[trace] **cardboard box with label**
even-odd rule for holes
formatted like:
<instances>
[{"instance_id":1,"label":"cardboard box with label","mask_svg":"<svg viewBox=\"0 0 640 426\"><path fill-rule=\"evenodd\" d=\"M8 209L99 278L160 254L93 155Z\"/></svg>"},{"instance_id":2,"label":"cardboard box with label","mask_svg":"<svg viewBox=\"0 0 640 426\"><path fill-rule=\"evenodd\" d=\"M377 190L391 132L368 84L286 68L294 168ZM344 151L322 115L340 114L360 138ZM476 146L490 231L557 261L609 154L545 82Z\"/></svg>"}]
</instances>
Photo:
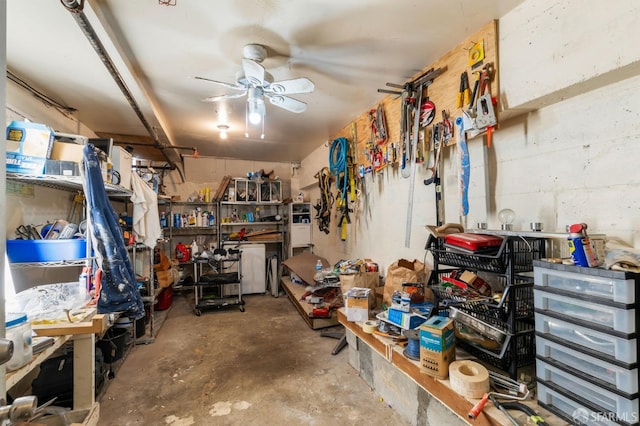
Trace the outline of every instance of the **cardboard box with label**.
<instances>
[{"instance_id":1,"label":"cardboard box with label","mask_svg":"<svg viewBox=\"0 0 640 426\"><path fill-rule=\"evenodd\" d=\"M344 294L345 300L345 308L347 319L348 321L357 322L363 322L369 320L370 305L371 307L370 298L372 298L371 289L367 288L359 288L355 287L350 289Z\"/></svg>"},{"instance_id":2,"label":"cardboard box with label","mask_svg":"<svg viewBox=\"0 0 640 426\"><path fill-rule=\"evenodd\" d=\"M455 333L453 320L446 317L434 316L420 326L419 332L420 336L420 372L426 374L442 379L448 378L449 364L455 360Z\"/></svg>"},{"instance_id":3,"label":"cardboard box with label","mask_svg":"<svg viewBox=\"0 0 640 426\"><path fill-rule=\"evenodd\" d=\"M54 135L53 130L46 125L42 124L20 121L12 121L6 129L6 171L12 173L18 173L39 175L44 172L46 159L50 157Z\"/></svg>"}]
</instances>

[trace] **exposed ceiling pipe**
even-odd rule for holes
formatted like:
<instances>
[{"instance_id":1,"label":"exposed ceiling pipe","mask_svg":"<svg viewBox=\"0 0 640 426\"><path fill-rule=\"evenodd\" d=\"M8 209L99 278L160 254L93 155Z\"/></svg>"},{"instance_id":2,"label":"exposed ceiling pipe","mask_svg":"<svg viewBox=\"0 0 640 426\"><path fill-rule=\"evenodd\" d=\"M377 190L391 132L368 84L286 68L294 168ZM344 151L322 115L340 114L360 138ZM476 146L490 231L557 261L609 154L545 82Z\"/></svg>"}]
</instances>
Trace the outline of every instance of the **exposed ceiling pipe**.
<instances>
[{"instance_id":1,"label":"exposed ceiling pipe","mask_svg":"<svg viewBox=\"0 0 640 426\"><path fill-rule=\"evenodd\" d=\"M156 134L153 128L144 116L139 106L128 88L124 80L114 64L92 26L83 11L84 4L84 0L60 0L63 5L73 16L77 23L120 89L128 102L154 142L154 147L160 150L170 166L177 170L183 182L185 181L184 177L181 171L175 164L168 155L165 150L165 146L160 143Z\"/></svg>"}]
</instances>

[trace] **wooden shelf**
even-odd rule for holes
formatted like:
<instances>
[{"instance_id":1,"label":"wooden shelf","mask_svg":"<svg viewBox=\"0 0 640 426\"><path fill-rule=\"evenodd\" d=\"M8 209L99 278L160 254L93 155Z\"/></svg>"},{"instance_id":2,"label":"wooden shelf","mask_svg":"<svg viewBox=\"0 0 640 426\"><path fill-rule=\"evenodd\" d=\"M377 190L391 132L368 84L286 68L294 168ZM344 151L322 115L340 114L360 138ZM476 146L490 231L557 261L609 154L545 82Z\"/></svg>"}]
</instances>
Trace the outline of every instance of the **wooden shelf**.
<instances>
[{"instance_id":1,"label":"wooden shelf","mask_svg":"<svg viewBox=\"0 0 640 426\"><path fill-rule=\"evenodd\" d=\"M421 387L462 419L467 419L467 415L470 410L479 400L475 399L468 399L455 392L451 387L448 379L443 380L421 373L419 362L406 358L403 353L403 348L394 343L391 339L373 334L368 334L364 332L360 323L352 322L347 320L344 308L339 308L337 315L340 324L356 335L358 339L365 343L388 361L395 367L407 375ZM509 424L507 417L489 402L473 422L474 426L484 426ZM544 417L548 424L564 424L561 420L538 406L534 399L522 402ZM461 350L457 350L455 359L472 359L472 357ZM520 412L510 411L514 417L524 425L527 421Z\"/></svg>"}]
</instances>

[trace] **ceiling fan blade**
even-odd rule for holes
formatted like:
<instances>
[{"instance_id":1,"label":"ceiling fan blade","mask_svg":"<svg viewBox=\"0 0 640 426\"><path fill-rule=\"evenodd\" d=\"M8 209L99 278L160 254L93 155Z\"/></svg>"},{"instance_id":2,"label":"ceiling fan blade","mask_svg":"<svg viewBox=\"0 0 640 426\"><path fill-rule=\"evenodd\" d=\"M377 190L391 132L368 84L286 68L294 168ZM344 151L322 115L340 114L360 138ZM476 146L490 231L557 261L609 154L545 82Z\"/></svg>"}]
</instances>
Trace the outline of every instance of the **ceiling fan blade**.
<instances>
[{"instance_id":1,"label":"ceiling fan blade","mask_svg":"<svg viewBox=\"0 0 640 426\"><path fill-rule=\"evenodd\" d=\"M307 78L302 77L302 78L278 81L271 83L264 91L271 92L277 94L287 94L310 93L314 91L315 85L312 81Z\"/></svg>"},{"instance_id":2,"label":"ceiling fan blade","mask_svg":"<svg viewBox=\"0 0 640 426\"><path fill-rule=\"evenodd\" d=\"M305 111L307 107L307 104L303 102L286 96L278 95L265 94L269 100L271 104L282 108L295 113L301 113Z\"/></svg>"},{"instance_id":3,"label":"ceiling fan blade","mask_svg":"<svg viewBox=\"0 0 640 426\"><path fill-rule=\"evenodd\" d=\"M256 62L252 60L246 58L242 60L242 65L245 77L251 84L258 87L263 85L265 76L265 70L263 66Z\"/></svg>"},{"instance_id":4,"label":"ceiling fan blade","mask_svg":"<svg viewBox=\"0 0 640 426\"><path fill-rule=\"evenodd\" d=\"M228 99L238 98L246 95L248 91L244 90L243 91L238 93L215 96L209 97L202 99L203 102L216 102L221 100Z\"/></svg>"},{"instance_id":5,"label":"ceiling fan blade","mask_svg":"<svg viewBox=\"0 0 640 426\"><path fill-rule=\"evenodd\" d=\"M193 78L197 79L214 83L222 86L225 87L238 90L244 90L246 89L242 86L235 84L228 83L211 79L197 76Z\"/></svg>"}]
</instances>

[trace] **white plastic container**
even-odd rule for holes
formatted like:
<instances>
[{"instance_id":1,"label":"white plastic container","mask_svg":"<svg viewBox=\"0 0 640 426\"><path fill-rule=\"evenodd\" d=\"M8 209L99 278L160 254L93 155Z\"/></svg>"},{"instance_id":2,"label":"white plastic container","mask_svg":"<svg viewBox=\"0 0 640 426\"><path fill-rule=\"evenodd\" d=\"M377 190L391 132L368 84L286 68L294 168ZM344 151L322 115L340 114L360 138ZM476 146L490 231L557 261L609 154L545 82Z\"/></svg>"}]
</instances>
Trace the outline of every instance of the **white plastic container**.
<instances>
[{"instance_id":1,"label":"white plastic container","mask_svg":"<svg viewBox=\"0 0 640 426\"><path fill-rule=\"evenodd\" d=\"M536 372L537 378L544 381L557 386L567 392L572 393L597 406L602 408L597 412L607 412L616 413L623 418L631 418L634 413L638 413L640 406L638 398L632 399L626 399L621 396L591 383L544 362L538 359L536 362Z\"/></svg>"},{"instance_id":2,"label":"white plastic container","mask_svg":"<svg viewBox=\"0 0 640 426\"><path fill-rule=\"evenodd\" d=\"M550 336L561 339L566 346L570 346L579 351L584 352L590 355L604 357L603 359L610 359L619 361L619 365L629 368L621 363L632 364L638 362L637 345L636 339L625 339L585 327L580 326L570 323L536 312L535 317L535 329L537 334L546 338Z\"/></svg>"},{"instance_id":3,"label":"white plastic container","mask_svg":"<svg viewBox=\"0 0 640 426\"><path fill-rule=\"evenodd\" d=\"M31 325L25 313L7 313L5 325L6 329L6 338L12 341L14 346L13 354L10 360L5 364L8 371L15 370L27 364L32 358L33 353L32 348L32 332Z\"/></svg>"},{"instance_id":4,"label":"white plastic container","mask_svg":"<svg viewBox=\"0 0 640 426\"><path fill-rule=\"evenodd\" d=\"M595 303L559 294L550 293L537 289L534 293L534 304L535 308L546 310L563 316L578 320L588 327L592 324L602 326L618 332L630 334L636 332L635 325L636 309L622 309L605 305L601 303Z\"/></svg>"},{"instance_id":5,"label":"white plastic container","mask_svg":"<svg viewBox=\"0 0 640 426\"><path fill-rule=\"evenodd\" d=\"M564 346L538 336L536 336L536 352L538 356L542 357L546 360L553 360L563 364L583 373L591 377L594 383L601 382L607 385L610 390L617 390L630 395L639 393L638 372L637 368L630 370L591 356Z\"/></svg>"},{"instance_id":6,"label":"white plastic container","mask_svg":"<svg viewBox=\"0 0 640 426\"><path fill-rule=\"evenodd\" d=\"M562 271L539 267L534 267L534 281L536 286L545 287L566 291L581 296L593 296L598 297L619 303L630 304L635 303L636 297L634 280L630 279L615 279L610 277L589 275L570 271Z\"/></svg>"},{"instance_id":7,"label":"white plastic container","mask_svg":"<svg viewBox=\"0 0 640 426\"><path fill-rule=\"evenodd\" d=\"M602 413L598 413L563 395L548 387L541 383L537 383L538 404L558 415L560 415L566 420L572 419L576 423L589 426L616 426L617 424Z\"/></svg>"}]
</instances>

